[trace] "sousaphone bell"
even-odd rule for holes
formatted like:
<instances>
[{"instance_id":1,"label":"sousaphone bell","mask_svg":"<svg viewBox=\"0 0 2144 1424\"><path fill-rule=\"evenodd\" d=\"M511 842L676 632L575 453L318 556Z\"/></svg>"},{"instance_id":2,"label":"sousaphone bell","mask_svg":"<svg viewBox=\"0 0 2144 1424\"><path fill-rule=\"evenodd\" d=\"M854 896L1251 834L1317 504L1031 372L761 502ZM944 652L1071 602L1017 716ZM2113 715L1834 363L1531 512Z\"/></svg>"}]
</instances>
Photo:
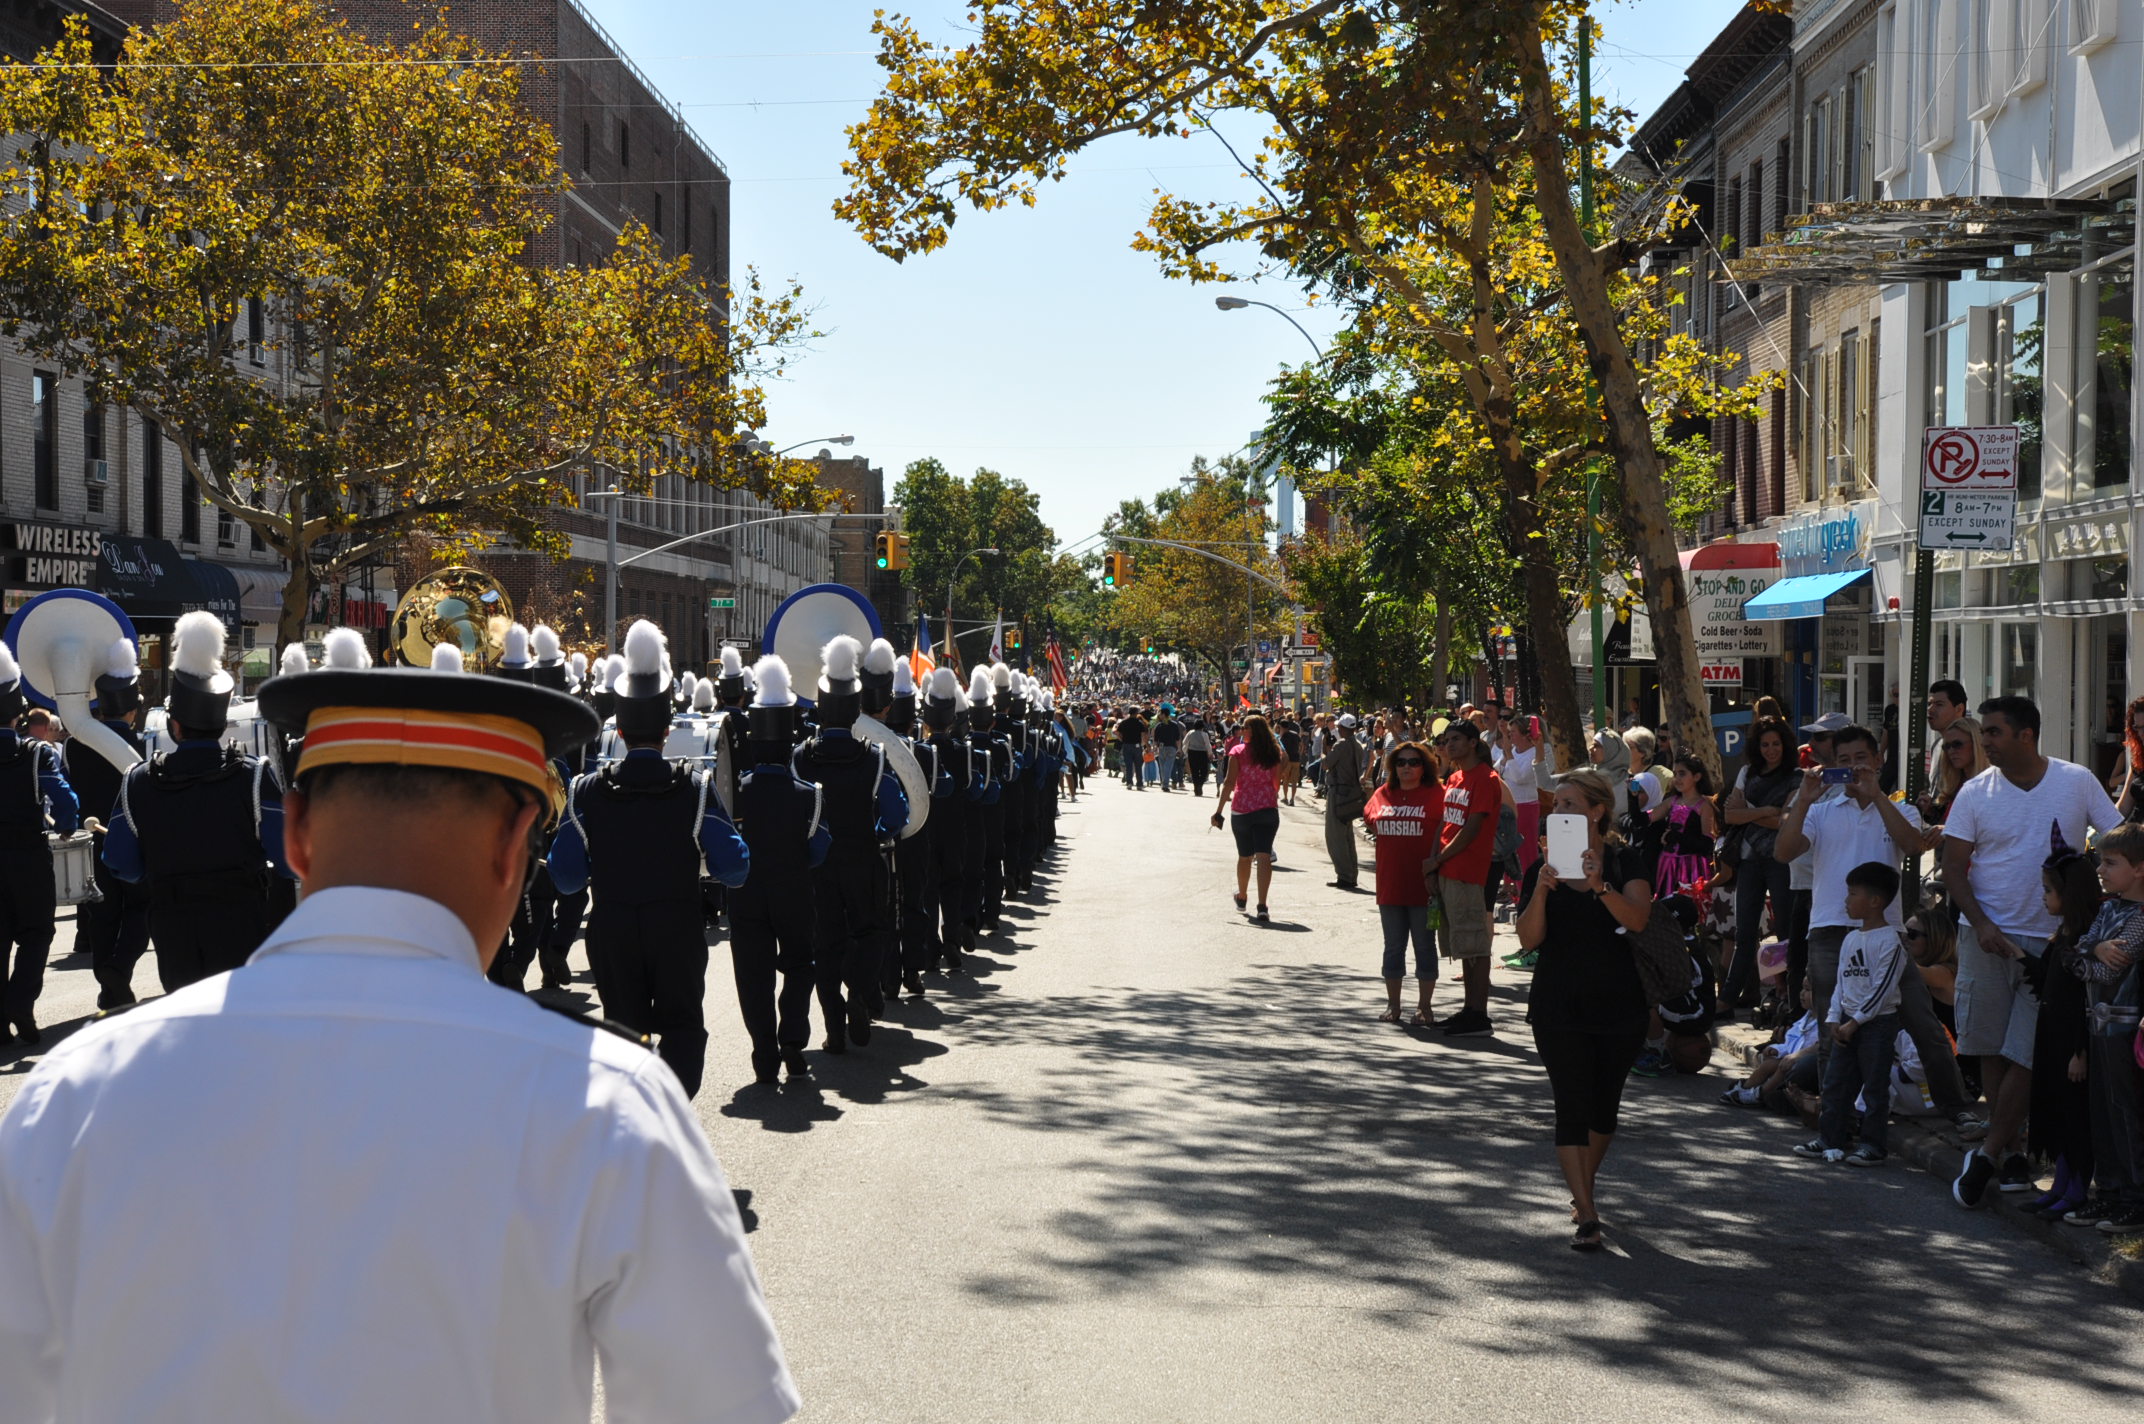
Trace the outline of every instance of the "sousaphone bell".
<instances>
[{"instance_id":1,"label":"sousaphone bell","mask_svg":"<svg viewBox=\"0 0 2144 1424\"><path fill-rule=\"evenodd\" d=\"M435 572L418 581L400 600L390 624L389 644L400 663L420 668L431 667L434 647L444 642L460 649L465 669L489 671L503 658L507 628L514 622L514 609L502 585L492 575L473 567L453 566Z\"/></svg>"}]
</instances>

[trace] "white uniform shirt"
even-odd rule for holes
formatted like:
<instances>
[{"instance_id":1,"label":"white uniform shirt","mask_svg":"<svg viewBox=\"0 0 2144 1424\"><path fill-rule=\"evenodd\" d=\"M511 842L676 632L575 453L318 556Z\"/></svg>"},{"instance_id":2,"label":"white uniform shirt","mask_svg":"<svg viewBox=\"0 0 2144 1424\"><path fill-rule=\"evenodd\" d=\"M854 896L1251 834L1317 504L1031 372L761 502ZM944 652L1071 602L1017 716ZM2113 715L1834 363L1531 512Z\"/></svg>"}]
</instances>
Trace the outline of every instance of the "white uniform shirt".
<instances>
[{"instance_id":1,"label":"white uniform shirt","mask_svg":"<svg viewBox=\"0 0 2144 1424\"><path fill-rule=\"evenodd\" d=\"M673 1073L648 1051L486 982L468 929L441 904L402 892L346 887L309 896L241 971L211 978L73 1034L48 1054L0 1121L0 1420L227 1421L587 1421L599 1352L610 1419L776 1424L799 1408L726 1181Z\"/></svg>"}]
</instances>

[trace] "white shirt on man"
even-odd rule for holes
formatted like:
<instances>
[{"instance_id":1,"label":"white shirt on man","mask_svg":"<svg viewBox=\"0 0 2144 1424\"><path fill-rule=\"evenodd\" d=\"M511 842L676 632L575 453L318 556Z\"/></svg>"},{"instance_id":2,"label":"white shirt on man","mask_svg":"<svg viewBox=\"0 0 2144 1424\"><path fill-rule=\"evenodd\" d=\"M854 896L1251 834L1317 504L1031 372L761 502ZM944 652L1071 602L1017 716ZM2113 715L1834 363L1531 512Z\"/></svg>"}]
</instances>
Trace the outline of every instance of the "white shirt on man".
<instances>
[{"instance_id":1,"label":"white shirt on man","mask_svg":"<svg viewBox=\"0 0 2144 1424\"><path fill-rule=\"evenodd\" d=\"M2041 868L2051 851L2053 829L2059 826L2064 843L2078 851L2086 850L2088 829L2112 830L2123 820L2098 778L2082 766L2050 757L2045 774L2030 791L2020 788L1993 766L1966 782L1954 800L1944 826L1945 836L1972 844L1970 879L1972 894L1985 914L2004 934L2049 937L2059 928L2059 920L2044 909Z\"/></svg>"},{"instance_id":2,"label":"white shirt on man","mask_svg":"<svg viewBox=\"0 0 2144 1424\"><path fill-rule=\"evenodd\" d=\"M1811 896L1810 928L1852 926L1859 922L1845 911L1846 875L1860 865L1873 861L1896 867L1902 858L1902 850L1891 837L1878 805L1858 803L1842 792L1835 800L1819 800L1805 812L1803 827L1811 848L1796 860L1808 860ZM1885 918L1894 929L1903 925L1903 912L1899 896L1894 896ZM1922 824L1916 810L1909 805L1896 807L1911 826Z\"/></svg>"},{"instance_id":3,"label":"white shirt on man","mask_svg":"<svg viewBox=\"0 0 2144 1424\"><path fill-rule=\"evenodd\" d=\"M592 1407L592 1364L600 1355L609 1417L777 1424L799 1408L724 1177L673 1072L644 1048L487 983L466 925L437 902L389 889L337 888L310 895L242 968L84 1028L50 1051L0 1121L0 1414L11 1420L136 1421L587 1421Z\"/></svg>"}]
</instances>

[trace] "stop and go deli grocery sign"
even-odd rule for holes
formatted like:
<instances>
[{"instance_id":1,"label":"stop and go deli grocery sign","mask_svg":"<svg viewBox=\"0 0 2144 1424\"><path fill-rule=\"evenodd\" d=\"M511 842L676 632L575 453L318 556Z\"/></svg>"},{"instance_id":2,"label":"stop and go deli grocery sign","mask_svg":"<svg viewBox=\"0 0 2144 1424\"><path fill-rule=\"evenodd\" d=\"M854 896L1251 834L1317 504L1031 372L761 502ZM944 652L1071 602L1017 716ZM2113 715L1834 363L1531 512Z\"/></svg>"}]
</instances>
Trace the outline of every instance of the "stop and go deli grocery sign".
<instances>
[{"instance_id":1,"label":"stop and go deli grocery sign","mask_svg":"<svg viewBox=\"0 0 2144 1424\"><path fill-rule=\"evenodd\" d=\"M1745 620L1742 605L1782 577L1778 545L1769 543L1716 543L1692 552L1684 574L1700 663L1719 664L1746 657L1774 657L1780 653L1779 623Z\"/></svg>"}]
</instances>

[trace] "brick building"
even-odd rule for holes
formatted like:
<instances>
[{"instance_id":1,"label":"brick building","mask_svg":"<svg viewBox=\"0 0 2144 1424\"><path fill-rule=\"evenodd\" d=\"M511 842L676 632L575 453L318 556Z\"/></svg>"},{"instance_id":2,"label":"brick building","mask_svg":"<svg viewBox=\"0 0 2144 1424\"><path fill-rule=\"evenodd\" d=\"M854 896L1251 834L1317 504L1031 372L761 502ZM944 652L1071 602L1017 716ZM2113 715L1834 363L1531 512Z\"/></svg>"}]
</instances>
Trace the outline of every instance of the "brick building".
<instances>
[{"instance_id":1,"label":"brick building","mask_svg":"<svg viewBox=\"0 0 2144 1424\"><path fill-rule=\"evenodd\" d=\"M881 519L863 517L881 515L886 511L884 469L871 465L866 457L837 458L824 448L814 457L819 488L834 493L849 512L832 520L829 555L831 580L863 592L876 610L888 637L905 651L914 620L898 571L881 571L876 564L876 535L892 526Z\"/></svg>"}]
</instances>

